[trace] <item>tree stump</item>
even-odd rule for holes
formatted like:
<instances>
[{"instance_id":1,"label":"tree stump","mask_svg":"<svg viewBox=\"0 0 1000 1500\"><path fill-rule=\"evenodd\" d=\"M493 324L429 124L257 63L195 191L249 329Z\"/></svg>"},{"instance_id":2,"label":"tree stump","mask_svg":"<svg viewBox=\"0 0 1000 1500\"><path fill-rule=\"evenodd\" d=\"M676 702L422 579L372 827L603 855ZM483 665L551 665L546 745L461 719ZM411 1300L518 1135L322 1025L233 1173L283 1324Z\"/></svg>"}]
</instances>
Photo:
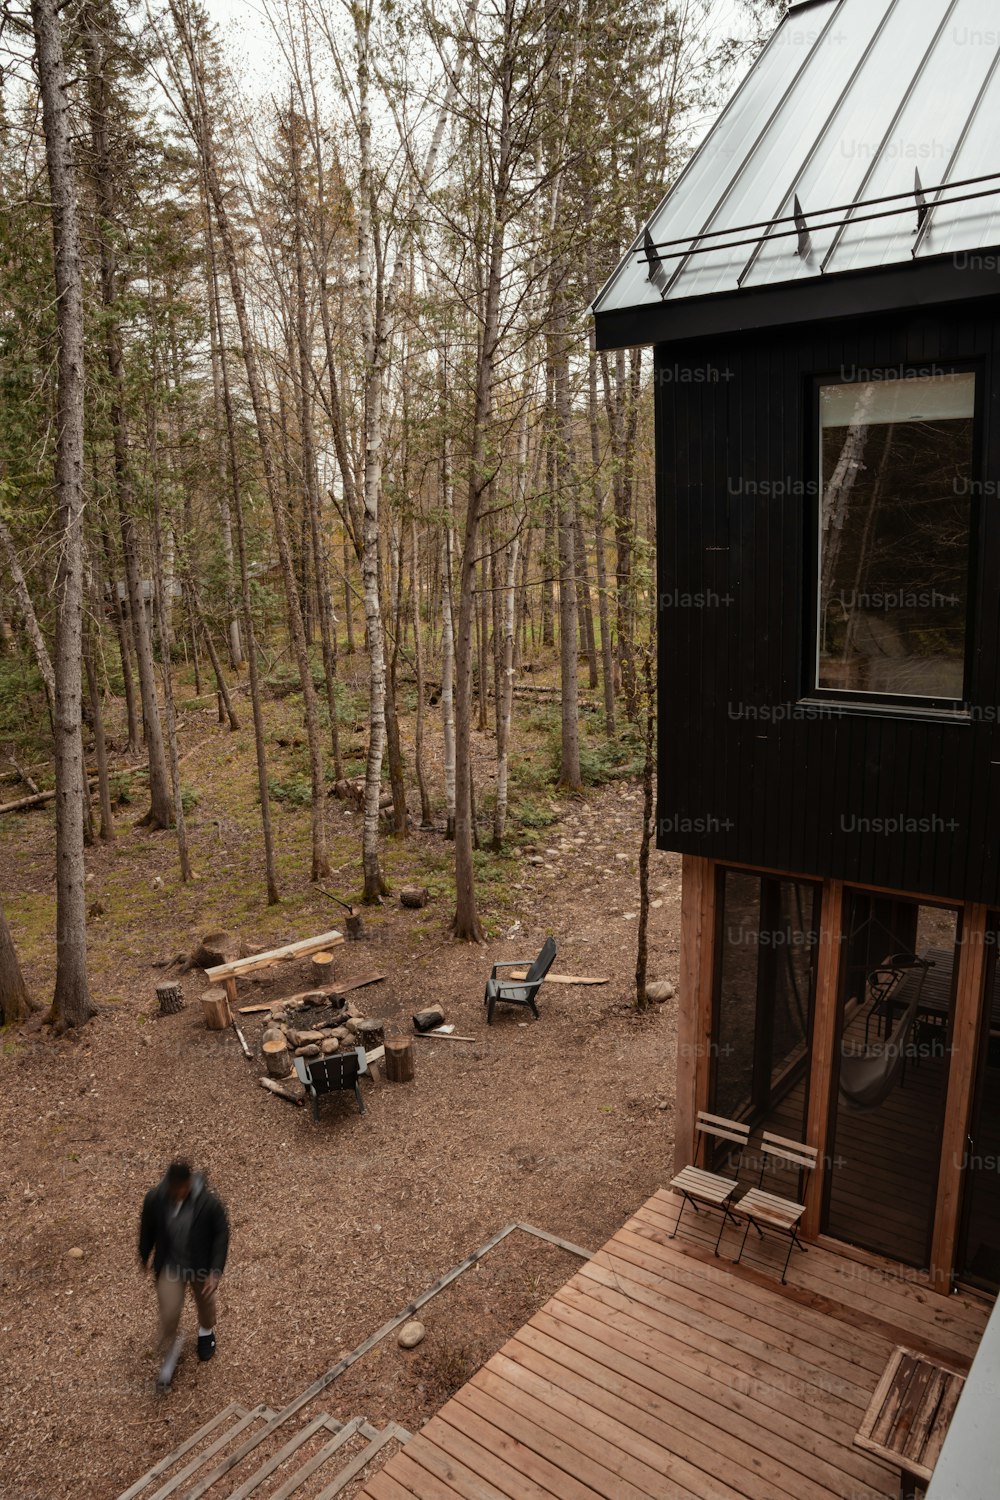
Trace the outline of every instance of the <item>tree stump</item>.
<instances>
[{"instance_id":1,"label":"tree stump","mask_svg":"<svg viewBox=\"0 0 1000 1500\"><path fill-rule=\"evenodd\" d=\"M363 1046L366 1052L370 1052L378 1046L383 1044L385 1039L385 1021L374 1019L360 1019L356 1025L355 1034L359 1045Z\"/></svg>"},{"instance_id":2,"label":"tree stump","mask_svg":"<svg viewBox=\"0 0 1000 1500\"><path fill-rule=\"evenodd\" d=\"M165 981L156 985L156 993L161 1013L166 1014L176 1013L183 1009L185 1003L181 984L176 981Z\"/></svg>"},{"instance_id":3,"label":"tree stump","mask_svg":"<svg viewBox=\"0 0 1000 1500\"><path fill-rule=\"evenodd\" d=\"M226 991L218 986L212 986L201 993L201 1001L207 1030L225 1030L231 1023L232 1018Z\"/></svg>"},{"instance_id":4,"label":"tree stump","mask_svg":"<svg viewBox=\"0 0 1000 1500\"><path fill-rule=\"evenodd\" d=\"M326 950L312 955L310 962L310 968L313 981L320 989L332 986L334 955Z\"/></svg>"},{"instance_id":5,"label":"tree stump","mask_svg":"<svg viewBox=\"0 0 1000 1500\"><path fill-rule=\"evenodd\" d=\"M414 1029L419 1032L424 1033L433 1030L445 1022L445 1013L441 1007L435 1006L414 1014L412 1018Z\"/></svg>"},{"instance_id":6,"label":"tree stump","mask_svg":"<svg viewBox=\"0 0 1000 1500\"><path fill-rule=\"evenodd\" d=\"M406 886L400 890L400 903L403 907L417 909L426 907L429 897L428 887Z\"/></svg>"},{"instance_id":7,"label":"tree stump","mask_svg":"<svg viewBox=\"0 0 1000 1500\"><path fill-rule=\"evenodd\" d=\"M362 918L360 913L353 909L346 919L346 935L348 940L352 941L356 941L360 939L362 935Z\"/></svg>"},{"instance_id":8,"label":"tree stump","mask_svg":"<svg viewBox=\"0 0 1000 1500\"><path fill-rule=\"evenodd\" d=\"M412 1039L404 1036L386 1037L384 1062L386 1078L389 1082L398 1083L408 1082L414 1079L414 1049Z\"/></svg>"},{"instance_id":9,"label":"tree stump","mask_svg":"<svg viewBox=\"0 0 1000 1500\"><path fill-rule=\"evenodd\" d=\"M268 1076L277 1079L286 1078L293 1069L292 1059L286 1042L283 1038L279 1040L270 1040L262 1043L262 1053Z\"/></svg>"}]
</instances>

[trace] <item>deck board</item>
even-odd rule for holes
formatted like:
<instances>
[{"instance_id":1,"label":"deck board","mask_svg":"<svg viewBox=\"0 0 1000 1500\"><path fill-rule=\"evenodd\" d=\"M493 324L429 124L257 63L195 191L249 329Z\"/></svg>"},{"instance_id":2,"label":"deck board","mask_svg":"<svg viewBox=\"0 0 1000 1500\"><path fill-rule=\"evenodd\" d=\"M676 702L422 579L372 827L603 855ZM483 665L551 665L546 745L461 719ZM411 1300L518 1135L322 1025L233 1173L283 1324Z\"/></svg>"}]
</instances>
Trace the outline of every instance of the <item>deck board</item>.
<instances>
[{"instance_id":1,"label":"deck board","mask_svg":"<svg viewBox=\"0 0 1000 1500\"><path fill-rule=\"evenodd\" d=\"M920 1347L965 1367L974 1353L990 1309L979 1298L942 1298L878 1257L811 1243L807 1253L794 1255L785 1288L776 1279L783 1247L759 1247L753 1264L734 1265L736 1230L727 1228L719 1259L711 1254L718 1218L686 1215L677 1238L670 1238L680 1201L667 1190L656 1193L402 1449L363 1493L367 1500L624 1500L843 1500L878 1500L898 1493L898 1472L853 1445L853 1438L894 1346Z\"/></svg>"}]
</instances>

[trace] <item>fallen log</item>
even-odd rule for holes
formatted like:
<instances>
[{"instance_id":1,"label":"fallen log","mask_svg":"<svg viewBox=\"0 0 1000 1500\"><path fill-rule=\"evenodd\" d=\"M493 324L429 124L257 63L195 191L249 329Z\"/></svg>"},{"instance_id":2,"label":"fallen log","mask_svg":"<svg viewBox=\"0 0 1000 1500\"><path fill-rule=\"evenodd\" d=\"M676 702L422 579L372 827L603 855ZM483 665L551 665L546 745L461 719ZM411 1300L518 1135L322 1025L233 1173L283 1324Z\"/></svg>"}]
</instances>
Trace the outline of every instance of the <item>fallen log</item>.
<instances>
[{"instance_id":1,"label":"fallen log","mask_svg":"<svg viewBox=\"0 0 1000 1500\"><path fill-rule=\"evenodd\" d=\"M270 1092L283 1099L296 1105L303 1105L306 1095L305 1086L295 1077L276 1080L269 1077L261 1077L258 1081L261 1086Z\"/></svg>"},{"instance_id":2,"label":"fallen log","mask_svg":"<svg viewBox=\"0 0 1000 1500\"><path fill-rule=\"evenodd\" d=\"M549 973L542 982L569 985L583 985L587 986L604 985L611 982L609 977L592 977L573 975L554 974ZM509 977L513 980L522 980L527 977L528 967L518 969L511 969Z\"/></svg>"}]
</instances>

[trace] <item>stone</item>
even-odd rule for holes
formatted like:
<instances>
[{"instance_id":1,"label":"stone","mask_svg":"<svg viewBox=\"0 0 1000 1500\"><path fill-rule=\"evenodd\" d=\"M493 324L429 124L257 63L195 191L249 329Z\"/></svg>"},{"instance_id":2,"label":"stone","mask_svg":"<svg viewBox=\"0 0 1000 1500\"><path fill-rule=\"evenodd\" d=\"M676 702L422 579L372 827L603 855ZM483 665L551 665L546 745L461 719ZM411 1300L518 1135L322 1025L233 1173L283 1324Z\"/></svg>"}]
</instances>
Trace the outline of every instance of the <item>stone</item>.
<instances>
[{"instance_id":1,"label":"stone","mask_svg":"<svg viewBox=\"0 0 1000 1500\"><path fill-rule=\"evenodd\" d=\"M339 1043L348 1042L352 1039L354 1034L346 1024L336 1028L331 1034Z\"/></svg>"},{"instance_id":2,"label":"stone","mask_svg":"<svg viewBox=\"0 0 1000 1500\"><path fill-rule=\"evenodd\" d=\"M325 1056L331 1055L335 1053L339 1050L339 1042L336 1037L330 1036L325 1039L321 1044L321 1054Z\"/></svg>"},{"instance_id":3,"label":"stone","mask_svg":"<svg viewBox=\"0 0 1000 1500\"><path fill-rule=\"evenodd\" d=\"M84 1252L82 1248L78 1247L71 1247L67 1253L69 1258L79 1260L84 1258Z\"/></svg>"},{"instance_id":4,"label":"stone","mask_svg":"<svg viewBox=\"0 0 1000 1500\"><path fill-rule=\"evenodd\" d=\"M415 1347L424 1339L426 1332L425 1326L417 1320L410 1320L402 1326L398 1335L397 1342L403 1349L411 1349Z\"/></svg>"},{"instance_id":5,"label":"stone","mask_svg":"<svg viewBox=\"0 0 1000 1500\"><path fill-rule=\"evenodd\" d=\"M529 856L528 863L535 866L542 866L545 862L543 857L537 854Z\"/></svg>"},{"instance_id":6,"label":"stone","mask_svg":"<svg viewBox=\"0 0 1000 1500\"><path fill-rule=\"evenodd\" d=\"M663 1003L673 998L676 992L674 985L668 981L655 981L647 984L646 989L647 1000L654 1003Z\"/></svg>"},{"instance_id":7,"label":"stone","mask_svg":"<svg viewBox=\"0 0 1000 1500\"><path fill-rule=\"evenodd\" d=\"M356 1035L360 1028L363 1017L348 1017L345 1028L349 1035Z\"/></svg>"},{"instance_id":8,"label":"stone","mask_svg":"<svg viewBox=\"0 0 1000 1500\"><path fill-rule=\"evenodd\" d=\"M321 1043L324 1038L324 1033L316 1030L302 1030L288 1029L286 1035L295 1048Z\"/></svg>"},{"instance_id":9,"label":"stone","mask_svg":"<svg viewBox=\"0 0 1000 1500\"><path fill-rule=\"evenodd\" d=\"M298 1057L309 1058L315 1058L321 1056L321 1046L314 1043L296 1047L293 1054Z\"/></svg>"}]
</instances>

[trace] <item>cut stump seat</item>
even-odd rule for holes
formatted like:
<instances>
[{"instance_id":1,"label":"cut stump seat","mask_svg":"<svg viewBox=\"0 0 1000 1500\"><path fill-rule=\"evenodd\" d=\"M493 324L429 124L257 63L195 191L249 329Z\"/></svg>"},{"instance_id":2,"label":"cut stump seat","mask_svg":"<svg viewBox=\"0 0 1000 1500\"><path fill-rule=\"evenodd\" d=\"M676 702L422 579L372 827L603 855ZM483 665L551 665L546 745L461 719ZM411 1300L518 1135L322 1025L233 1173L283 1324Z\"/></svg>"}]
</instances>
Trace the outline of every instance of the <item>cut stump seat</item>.
<instances>
[{"instance_id":1,"label":"cut stump seat","mask_svg":"<svg viewBox=\"0 0 1000 1500\"><path fill-rule=\"evenodd\" d=\"M226 991L230 1007L235 1008L237 1001L237 978L270 967L286 960L308 957L343 943L345 939L339 931L332 930L315 937L301 940L278 948L219 965L205 971L207 977L214 984L222 984Z\"/></svg>"},{"instance_id":2,"label":"cut stump seat","mask_svg":"<svg viewBox=\"0 0 1000 1500\"><path fill-rule=\"evenodd\" d=\"M891 1355L854 1440L854 1445L891 1463L901 1471L900 1495L908 1497L921 1492L930 1480L965 1381L963 1374L904 1347L897 1347Z\"/></svg>"}]
</instances>

